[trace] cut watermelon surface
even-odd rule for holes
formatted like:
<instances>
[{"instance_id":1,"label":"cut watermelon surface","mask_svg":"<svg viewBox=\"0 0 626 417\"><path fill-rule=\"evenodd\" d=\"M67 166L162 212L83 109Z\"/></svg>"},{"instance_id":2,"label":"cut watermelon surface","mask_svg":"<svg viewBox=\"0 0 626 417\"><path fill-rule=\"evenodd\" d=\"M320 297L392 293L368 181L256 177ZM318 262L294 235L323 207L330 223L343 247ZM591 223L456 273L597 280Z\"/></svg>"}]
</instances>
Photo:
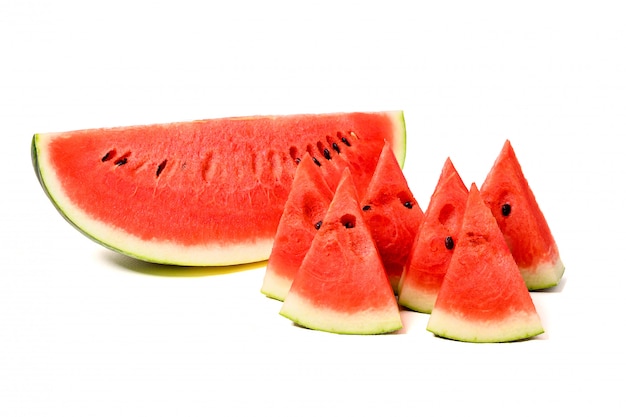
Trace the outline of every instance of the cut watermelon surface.
<instances>
[{"instance_id":1,"label":"cut watermelon surface","mask_svg":"<svg viewBox=\"0 0 626 417\"><path fill-rule=\"evenodd\" d=\"M383 148L371 181L361 202L364 218L371 232L383 262L388 278L393 289L397 292L399 282L416 235L422 223L424 213L412 193L400 166L389 144L386 144Z\"/></svg>"},{"instance_id":2,"label":"cut watermelon surface","mask_svg":"<svg viewBox=\"0 0 626 417\"><path fill-rule=\"evenodd\" d=\"M269 257L278 225L295 173L297 164L308 152L330 183L337 182L344 167L350 167L355 173L355 181L362 193L367 187L385 141L390 142L400 162L404 162L405 132L403 112L379 112L225 118L175 123L37 134L32 139L32 156L36 172L47 195L65 218L87 236L107 247L136 258L159 263L185 265L225 265L261 261Z\"/></svg>"},{"instance_id":3,"label":"cut watermelon surface","mask_svg":"<svg viewBox=\"0 0 626 417\"><path fill-rule=\"evenodd\" d=\"M313 161L312 157L307 153L297 167L293 183L278 226L271 253L269 257L261 290L264 295L283 301L318 229L320 228L334 194L329 187L324 178L321 171Z\"/></svg>"},{"instance_id":4,"label":"cut watermelon surface","mask_svg":"<svg viewBox=\"0 0 626 417\"><path fill-rule=\"evenodd\" d=\"M398 301L400 305L416 311L427 313L431 312L438 292L451 259L461 226L468 195L468 190L449 157L447 158L442 169L438 182L432 195L418 236L415 240L407 260L400 283Z\"/></svg>"},{"instance_id":5,"label":"cut watermelon surface","mask_svg":"<svg viewBox=\"0 0 626 417\"><path fill-rule=\"evenodd\" d=\"M307 328L342 334L375 334L392 332L401 328L402 324L396 299L387 277L375 243L364 220L351 172L346 168L320 229L317 232L283 303L280 314Z\"/></svg>"},{"instance_id":6,"label":"cut watermelon surface","mask_svg":"<svg viewBox=\"0 0 626 417\"><path fill-rule=\"evenodd\" d=\"M481 194L494 215L526 283L529 290L543 289L556 286L562 277L565 269L563 264L554 238L546 220L524 175L520 164L509 140L507 140L481 187Z\"/></svg>"},{"instance_id":7,"label":"cut watermelon surface","mask_svg":"<svg viewBox=\"0 0 626 417\"><path fill-rule=\"evenodd\" d=\"M485 204L476 185L472 182L457 244L438 294L427 325L428 330L441 337L470 342L505 342L530 338L544 332L541 322L523 278L507 245L500 229L490 210Z\"/></svg>"}]
</instances>

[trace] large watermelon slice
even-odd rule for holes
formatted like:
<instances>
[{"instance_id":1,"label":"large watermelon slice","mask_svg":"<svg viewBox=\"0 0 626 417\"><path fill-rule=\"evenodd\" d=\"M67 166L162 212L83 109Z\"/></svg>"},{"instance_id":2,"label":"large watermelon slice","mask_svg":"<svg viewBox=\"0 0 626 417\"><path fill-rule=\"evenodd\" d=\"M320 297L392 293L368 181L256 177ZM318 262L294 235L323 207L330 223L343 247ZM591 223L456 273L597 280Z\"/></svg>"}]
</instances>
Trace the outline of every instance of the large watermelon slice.
<instances>
[{"instance_id":1,"label":"large watermelon slice","mask_svg":"<svg viewBox=\"0 0 626 417\"><path fill-rule=\"evenodd\" d=\"M565 270L555 241L547 222L523 173L517 157L509 140L506 141L499 155L481 187L481 194L494 215L526 283L529 290L542 289L557 286Z\"/></svg>"},{"instance_id":2,"label":"large watermelon slice","mask_svg":"<svg viewBox=\"0 0 626 417\"><path fill-rule=\"evenodd\" d=\"M395 112L349 113L224 118L175 123L40 134L33 135L32 150L34 165L44 189L65 218L88 236L107 247L144 260L161 263L187 265L224 265L267 260L298 162L308 151L322 171L337 179L346 165L355 171L355 181L363 192L370 180L385 140L390 142L399 160L404 161L405 133L403 112Z\"/></svg>"},{"instance_id":3,"label":"large watermelon slice","mask_svg":"<svg viewBox=\"0 0 626 417\"><path fill-rule=\"evenodd\" d=\"M457 340L475 342L503 342L524 339L543 333L543 328L529 292L514 259L490 210L485 204L476 186L473 182L470 189L459 237L447 271L439 291L426 328L438 336Z\"/></svg>"},{"instance_id":4,"label":"large watermelon slice","mask_svg":"<svg viewBox=\"0 0 626 417\"><path fill-rule=\"evenodd\" d=\"M346 168L321 227L316 234L286 297L283 302L280 314L307 328L343 334L375 334L392 332L401 328L402 324L396 299L387 277L375 243L363 218L356 189L350 171Z\"/></svg>"},{"instance_id":5,"label":"large watermelon slice","mask_svg":"<svg viewBox=\"0 0 626 417\"><path fill-rule=\"evenodd\" d=\"M388 278L395 292L397 292L399 282L416 235L422 222L424 214L420 206L411 192L401 168L389 144L386 144L383 148L376 168L366 192L361 201L364 217L369 227L381 256Z\"/></svg>"},{"instance_id":6,"label":"large watermelon slice","mask_svg":"<svg viewBox=\"0 0 626 417\"><path fill-rule=\"evenodd\" d=\"M273 246L267 264L261 292L269 297L283 301L318 229L320 228L334 194L329 187L324 178L320 169L314 163L308 152L297 167L293 183L279 223Z\"/></svg>"},{"instance_id":7,"label":"large watermelon slice","mask_svg":"<svg viewBox=\"0 0 626 417\"><path fill-rule=\"evenodd\" d=\"M399 304L410 309L425 313L431 313L438 292L451 259L458 236L467 202L468 190L449 157L447 158L442 169L438 182L432 195L418 236L415 240L407 260L400 284L398 300Z\"/></svg>"}]
</instances>

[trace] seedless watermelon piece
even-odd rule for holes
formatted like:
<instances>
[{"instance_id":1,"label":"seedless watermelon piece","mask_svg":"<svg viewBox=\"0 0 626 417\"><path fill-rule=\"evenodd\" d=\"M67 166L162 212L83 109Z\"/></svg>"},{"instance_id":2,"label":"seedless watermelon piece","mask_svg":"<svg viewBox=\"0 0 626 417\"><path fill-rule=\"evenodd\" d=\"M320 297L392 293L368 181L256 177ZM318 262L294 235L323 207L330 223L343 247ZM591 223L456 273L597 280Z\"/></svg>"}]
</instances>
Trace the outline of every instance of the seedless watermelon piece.
<instances>
[{"instance_id":1,"label":"seedless watermelon piece","mask_svg":"<svg viewBox=\"0 0 626 417\"><path fill-rule=\"evenodd\" d=\"M419 312L427 313L431 312L440 287L452 256L462 222L468 195L468 190L449 157L447 158L425 214L419 235L415 240L410 252L400 283L398 301L400 305Z\"/></svg>"},{"instance_id":2,"label":"seedless watermelon piece","mask_svg":"<svg viewBox=\"0 0 626 417\"><path fill-rule=\"evenodd\" d=\"M293 183L282 215L279 224L267 265L261 292L270 297L282 301L286 296L303 259L306 254L317 231L320 227L333 197L333 193L326 182L319 167L314 163L312 157L307 153L297 167Z\"/></svg>"},{"instance_id":3,"label":"seedless watermelon piece","mask_svg":"<svg viewBox=\"0 0 626 417\"><path fill-rule=\"evenodd\" d=\"M565 269L563 264L554 238L546 220L524 175L522 169L510 142L506 140L502 150L481 187L481 194L494 215L526 283L528 290L542 289L556 286L562 277Z\"/></svg>"},{"instance_id":4,"label":"seedless watermelon piece","mask_svg":"<svg viewBox=\"0 0 626 417\"><path fill-rule=\"evenodd\" d=\"M383 148L371 181L361 202L364 218L368 225L381 256L384 267L394 292L397 291L402 272L417 233L424 217L423 211L411 192L401 168L389 144L386 144Z\"/></svg>"},{"instance_id":5,"label":"seedless watermelon piece","mask_svg":"<svg viewBox=\"0 0 626 417\"><path fill-rule=\"evenodd\" d=\"M350 171L346 169L337 189L328 211L319 230L316 234L286 297L279 313L306 328L336 333L351 334L376 334L392 332L401 328L402 324L396 299L387 277L374 241L363 218L355 186Z\"/></svg>"},{"instance_id":6,"label":"seedless watermelon piece","mask_svg":"<svg viewBox=\"0 0 626 417\"><path fill-rule=\"evenodd\" d=\"M457 244L438 294L426 328L438 336L467 342L505 342L530 338L544 332L542 325L529 292L494 217L484 202L476 185L472 182Z\"/></svg>"},{"instance_id":7,"label":"seedless watermelon piece","mask_svg":"<svg viewBox=\"0 0 626 417\"><path fill-rule=\"evenodd\" d=\"M267 260L298 162L308 152L322 171L338 180L344 167L349 166L358 174L357 183L365 190L385 141L391 142L399 160L404 161L405 132L403 114L399 112L317 114L210 119L186 122L39 134L33 137L32 154L36 172L45 191L64 217L86 235L105 246L131 256L153 262L183 265L224 265Z\"/></svg>"}]
</instances>

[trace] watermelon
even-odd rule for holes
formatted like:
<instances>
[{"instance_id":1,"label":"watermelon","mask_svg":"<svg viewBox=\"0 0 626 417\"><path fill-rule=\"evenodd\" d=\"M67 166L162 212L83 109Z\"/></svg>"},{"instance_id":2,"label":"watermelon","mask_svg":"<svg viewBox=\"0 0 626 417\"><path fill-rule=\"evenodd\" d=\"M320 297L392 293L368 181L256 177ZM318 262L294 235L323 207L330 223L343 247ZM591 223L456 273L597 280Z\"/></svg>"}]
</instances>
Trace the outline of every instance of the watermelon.
<instances>
[{"instance_id":1,"label":"watermelon","mask_svg":"<svg viewBox=\"0 0 626 417\"><path fill-rule=\"evenodd\" d=\"M422 222L424 214L421 208L411 192L401 168L389 144L386 144L383 148L371 181L361 202L364 218L371 232L380 254L390 283L396 293L399 282L414 240Z\"/></svg>"},{"instance_id":2,"label":"watermelon","mask_svg":"<svg viewBox=\"0 0 626 417\"><path fill-rule=\"evenodd\" d=\"M557 245L546 220L525 177L517 157L509 140L506 140L502 149L481 187L481 194L494 215L526 283L528 290L544 289L558 285L564 272L564 268Z\"/></svg>"},{"instance_id":3,"label":"watermelon","mask_svg":"<svg viewBox=\"0 0 626 417\"><path fill-rule=\"evenodd\" d=\"M416 311L426 313L431 313L438 292L451 259L460 229L467 200L468 190L451 160L447 158L442 169L438 182L432 195L418 236L413 243L402 277L398 293L398 303L403 306Z\"/></svg>"},{"instance_id":4,"label":"watermelon","mask_svg":"<svg viewBox=\"0 0 626 417\"><path fill-rule=\"evenodd\" d=\"M475 183L471 184L461 228L456 246L427 324L427 329L436 335L451 339L472 342L504 342L530 338L544 332L541 322L523 278L489 207L485 204Z\"/></svg>"},{"instance_id":5,"label":"watermelon","mask_svg":"<svg viewBox=\"0 0 626 417\"><path fill-rule=\"evenodd\" d=\"M355 183L363 193L368 184L385 141L390 142L399 160L404 161L405 133L404 119L401 111L369 113L344 113L226 118L137 126L81 130L70 132L35 134L32 143L32 156L36 172L45 191L63 216L84 234L107 247L128 255L151 262L180 265L227 265L267 260L278 225L295 173L297 162L308 152L330 181L337 182L343 169L348 165L355 173Z\"/></svg>"},{"instance_id":6,"label":"watermelon","mask_svg":"<svg viewBox=\"0 0 626 417\"><path fill-rule=\"evenodd\" d=\"M347 334L375 334L392 332L402 327L399 309L375 243L363 217L355 185L349 169L345 169L327 213L307 252L286 296L280 310L281 315L304 327L329 332Z\"/></svg>"},{"instance_id":7,"label":"watermelon","mask_svg":"<svg viewBox=\"0 0 626 417\"><path fill-rule=\"evenodd\" d=\"M312 157L307 153L297 167L291 189L282 214L269 258L267 264L261 292L269 297L282 301L286 295L305 255L308 250L317 231L320 227L334 194L326 182L321 171L313 161Z\"/></svg>"}]
</instances>

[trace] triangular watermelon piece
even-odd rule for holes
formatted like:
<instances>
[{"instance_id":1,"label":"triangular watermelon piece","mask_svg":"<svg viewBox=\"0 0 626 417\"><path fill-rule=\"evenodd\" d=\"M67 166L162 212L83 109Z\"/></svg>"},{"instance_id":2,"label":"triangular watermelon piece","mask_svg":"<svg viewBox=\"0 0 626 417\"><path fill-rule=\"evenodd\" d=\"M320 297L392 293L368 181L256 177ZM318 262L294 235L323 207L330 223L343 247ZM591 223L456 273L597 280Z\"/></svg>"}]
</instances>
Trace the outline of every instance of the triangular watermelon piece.
<instances>
[{"instance_id":1,"label":"triangular watermelon piece","mask_svg":"<svg viewBox=\"0 0 626 417\"><path fill-rule=\"evenodd\" d=\"M481 187L481 194L494 215L520 270L529 290L542 289L557 286L565 270L555 241L547 222L523 173L519 162L509 140L506 141L499 155Z\"/></svg>"},{"instance_id":2,"label":"triangular watermelon piece","mask_svg":"<svg viewBox=\"0 0 626 417\"><path fill-rule=\"evenodd\" d=\"M462 222L468 195L468 190L449 157L448 157L445 162L425 215L419 234L415 241L410 253L400 284L398 301L400 305L419 312L430 313L452 256Z\"/></svg>"},{"instance_id":3,"label":"triangular watermelon piece","mask_svg":"<svg viewBox=\"0 0 626 417\"><path fill-rule=\"evenodd\" d=\"M405 177L389 143L385 143L370 183L361 202L364 217L369 227L382 259L389 280L395 293L397 291L399 282L410 251L424 216L424 213L410 190Z\"/></svg>"},{"instance_id":4,"label":"triangular watermelon piece","mask_svg":"<svg viewBox=\"0 0 626 417\"><path fill-rule=\"evenodd\" d=\"M284 300L280 313L303 327L335 333L352 334L376 334L392 332L402 327L399 309L374 241L363 218L355 186L350 171L346 168L327 213L319 230L316 234L287 295Z\"/></svg>"},{"instance_id":5,"label":"triangular watermelon piece","mask_svg":"<svg viewBox=\"0 0 626 417\"><path fill-rule=\"evenodd\" d=\"M428 330L441 337L470 342L502 342L526 339L545 332L529 292L494 217L484 202L476 186L473 182L470 189L462 226L456 247L427 325Z\"/></svg>"},{"instance_id":6,"label":"triangular watermelon piece","mask_svg":"<svg viewBox=\"0 0 626 417\"><path fill-rule=\"evenodd\" d=\"M306 154L304 158L299 162L283 213L280 219L273 245L268 261L261 292L269 297L282 301L286 295L305 255L309 248L314 236L319 228L331 202L333 194L322 174L310 155Z\"/></svg>"}]
</instances>

